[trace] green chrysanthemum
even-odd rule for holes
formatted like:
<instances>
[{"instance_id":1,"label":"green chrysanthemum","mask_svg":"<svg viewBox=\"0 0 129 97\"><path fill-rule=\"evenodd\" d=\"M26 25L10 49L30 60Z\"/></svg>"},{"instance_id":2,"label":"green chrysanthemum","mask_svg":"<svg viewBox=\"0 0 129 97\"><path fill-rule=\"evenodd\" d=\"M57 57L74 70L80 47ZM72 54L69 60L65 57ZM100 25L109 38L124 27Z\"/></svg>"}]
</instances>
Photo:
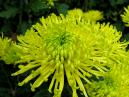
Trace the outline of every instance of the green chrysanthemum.
<instances>
[{"instance_id":1,"label":"green chrysanthemum","mask_svg":"<svg viewBox=\"0 0 129 97\"><path fill-rule=\"evenodd\" d=\"M88 20L93 21L97 21L103 19L103 13L97 10L91 10L89 11L85 13L84 12L84 17Z\"/></svg>"},{"instance_id":2,"label":"green chrysanthemum","mask_svg":"<svg viewBox=\"0 0 129 97\"><path fill-rule=\"evenodd\" d=\"M17 49L15 49L13 42L12 43L11 39L5 38L0 38L0 60L3 60L8 64L14 63L16 61L18 57L18 55L16 55Z\"/></svg>"},{"instance_id":3,"label":"green chrysanthemum","mask_svg":"<svg viewBox=\"0 0 129 97\"><path fill-rule=\"evenodd\" d=\"M2 39L4 38L0 38L0 57L4 56L7 50L10 45L10 40L6 38Z\"/></svg>"},{"instance_id":4,"label":"green chrysanthemum","mask_svg":"<svg viewBox=\"0 0 129 97\"><path fill-rule=\"evenodd\" d=\"M110 72L106 73L104 77L104 80L102 80L98 82L94 82L90 85L86 85L87 90L89 95L89 97L129 97L129 75L128 68L129 70L128 66L124 67L122 65L122 68L118 68L118 67L115 68L110 70Z\"/></svg>"},{"instance_id":5,"label":"green chrysanthemum","mask_svg":"<svg viewBox=\"0 0 129 97\"><path fill-rule=\"evenodd\" d=\"M54 88L54 97L61 97L61 95L64 85L64 76L65 74L69 85L72 89L73 93L73 97L78 97L76 90L79 89L83 92L84 96L87 97L87 94L83 84L83 80L84 81L90 84L91 83L89 79L92 75L98 76L102 76L105 71L106 71L108 67L116 65L120 65L119 61L123 59L125 55L125 51L126 45L125 43L121 43L119 40L121 36L121 33L116 30L113 26L109 26L109 24L105 25L105 24L102 25L90 22L84 17L80 15L77 15L77 9L74 14L70 13L70 11L66 17L62 16L64 15L57 16L53 14L51 15L47 18L46 19L42 18L40 19L40 23L35 24L30 30L27 30L26 34L23 36L18 37L18 41L19 41L18 45L16 45L18 49L20 49L22 53L20 53L21 57L20 58L16 63L22 64L23 63L27 65L19 65L20 70L13 74L11 75L15 76L24 73L28 71L32 71L30 75L27 77L21 82L18 84L21 86L36 77L36 81L31 85L32 92L44 82L48 80L51 75L53 75L49 88L49 91L52 92Z\"/></svg>"},{"instance_id":6,"label":"green chrysanthemum","mask_svg":"<svg viewBox=\"0 0 129 97\"><path fill-rule=\"evenodd\" d=\"M83 20L84 18L84 21L90 21L95 22L99 20L102 20L103 18L103 12L101 12L97 10L90 10L87 12L83 12L83 11L79 9L76 9L68 11L68 13L67 17L71 17L71 16L74 17L73 19L77 18L75 19L79 20L77 19L82 19ZM72 19L73 18L71 18L71 19Z\"/></svg>"},{"instance_id":7,"label":"green chrysanthemum","mask_svg":"<svg viewBox=\"0 0 129 97\"><path fill-rule=\"evenodd\" d=\"M125 25L128 26L129 26L129 6L126 8L124 8L125 11L123 15L121 15L122 17L123 22L125 22Z\"/></svg>"}]
</instances>

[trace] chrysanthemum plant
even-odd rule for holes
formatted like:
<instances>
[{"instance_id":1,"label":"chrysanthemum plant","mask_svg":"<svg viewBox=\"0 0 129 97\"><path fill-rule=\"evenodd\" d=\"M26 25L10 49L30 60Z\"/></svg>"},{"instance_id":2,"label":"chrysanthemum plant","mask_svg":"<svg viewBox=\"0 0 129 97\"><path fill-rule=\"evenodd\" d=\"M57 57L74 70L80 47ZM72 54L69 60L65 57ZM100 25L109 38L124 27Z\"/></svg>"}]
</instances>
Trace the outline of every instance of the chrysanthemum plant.
<instances>
[{"instance_id":1,"label":"chrysanthemum plant","mask_svg":"<svg viewBox=\"0 0 129 97\"><path fill-rule=\"evenodd\" d=\"M20 69L16 72L11 75L16 76L23 73L30 72L30 73L23 81L19 82L19 85L22 86L30 81L35 78L35 82L31 84L31 90L33 91L46 81L51 80L50 85L48 89L50 93L54 93L54 97L61 97L62 92L64 87L64 83L68 82L68 83L72 90L72 97L78 97L77 91L78 89L82 92L85 97L91 97L89 93L94 90L86 87L91 87L95 88L94 80L96 77L99 81L100 77L107 79L109 74L113 79L117 80L116 76L118 73L111 73L115 71L111 71L116 67L125 68L129 62L126 60L128 56L126 52L126 47L128 43L118 41L121 37L121 32L118 32L116 28L109 24L102 24L95 22L98 20L103 18L101 12L97 11L93 11L85 13L78 9L76 9L68 12L67 16L61 15L57 16L54 14L52 14L46 18L42 17L39 22L34 25L28 30L27 30L25 34L18 37L18 44L13 44L13 48L15 48L15 57L18 56L18 58L14 58L16 63ZM112 74L116 75L112 77ZM119 72L120 69L116 71ZM92 96L94 97L98 97L96 96ZM103 96L97 96L101 97ZM112 96L115 97L117 96Z\"/></svg>"}]
</instances>

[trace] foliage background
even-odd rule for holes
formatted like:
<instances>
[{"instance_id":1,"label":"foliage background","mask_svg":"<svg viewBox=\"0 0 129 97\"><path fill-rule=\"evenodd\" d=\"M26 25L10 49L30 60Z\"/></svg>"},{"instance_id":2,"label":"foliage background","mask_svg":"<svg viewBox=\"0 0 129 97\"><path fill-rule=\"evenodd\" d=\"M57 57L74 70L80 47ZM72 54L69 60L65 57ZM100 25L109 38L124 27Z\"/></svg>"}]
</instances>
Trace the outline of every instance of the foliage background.
<instances>
[{"instance_id":1,"label":"foliage background","mask_svg":"<svg viewBox=\"0 0 129 97\"><path fill-rule=\"evenodd\" d=\"M123 36L121 40L125 40L123 39L129 40L129 28L124 26L120 16L123 12L123 8L129 5L129 0L0 0L0 34L4 34L4 36L6 36L11 37L14 41L16 40L16 36L20 34L24 34L26 30L27 29L37 21L42 16L46 17L50 14L53 13L57 14L57 15L61 13L65 15L66 13L67 15L67 10L77 8L83 9L81 10L86 11L93 9L99 10L104 12L104 20L100 22L109 22L117 27L117 29L123 32ZM49 83L44 84L34 92L31 92L29 86L29 84L24 85L23 87L19 87L17 84L20 79L23 79L20 77L12 77L9 75L15 71L11 65L6 66L6 64L2 61L0 61L0 97L24 97L22 96L29 97L52 97L52 96L47 90ZM65 88L62 94L63 94L62 97L70 97L71 95L71 89L67 86L69 85L65 85ZM21 76L25 76L27 75L23 75ZM82 97L82 95L79 96Z\"/></svg>"}]
</instances>

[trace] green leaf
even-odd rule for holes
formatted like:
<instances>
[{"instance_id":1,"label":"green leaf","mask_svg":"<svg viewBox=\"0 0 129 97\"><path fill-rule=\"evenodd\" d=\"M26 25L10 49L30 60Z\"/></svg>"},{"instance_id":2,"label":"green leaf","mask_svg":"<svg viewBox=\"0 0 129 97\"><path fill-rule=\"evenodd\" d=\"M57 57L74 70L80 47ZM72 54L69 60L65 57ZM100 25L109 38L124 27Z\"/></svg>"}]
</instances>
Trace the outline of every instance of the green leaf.
<instances>
[{"instance_id":1,"label":"green leaf","mask_svg":"<svg viewBox=\"0 0 129 97\"><path fill-rule=\"evenodd\" d=\"M62 13L62 14L66 15L67 11L69 7L67 4L59 4L57 7L57 9L58 13Z\"/></svg>"},{"instance_id":2,"label":"green leaf","mask_svg":"<svg viewBox=\"0 0 129 97\"><path fill-rule=\"evenodd\" d=\"M117 2L115 1L117 0L109 0L109 1L111 5L111 6L115 7Z\"/></svg>"},{"instance_id":3,"label":"green leaf","mask_svg":"<svg viewBox=\"0 0 129 97\"><path fill-rule=\"evenodd\" d=\"M8 19L8 18L13 17L17 14L18 10L17 8L13 7L7 7L9 8L1 12L0 13L0 17Z\"/></svg>"},{"instance_id":4,"label":"green leaf","mask_svg":"<svg viewBox=\"0 0 129 97\"><path fill-rule=\"evenodd\" d=\"M117 4L122 4L126 2L125 0L117 0Z\"/></svg>"},{"instance_id":5,"label":"green leaf","mask_svg":"<svg viewBox=\"0 0 129 97\"><path fill-rule=\"evenodd\" d=\"M33 12L39 12L41 10L49 8L47 4L47 3L42 0L36 0L30 4L30 6Z\"/></svg>"},{"instance_id":6,"label":"green leaf","mask_svg":"<svg viewBox=\"0 0 129 97\"><path fill-rule=\"evenodd\" d=\"M19 25L18 26L18 32L23 34L27 29L28 28L30 27L28 26L32 25L24 21Z\"/></svg>"},{"instance_id":7,"label":"green leaf","mask_svg":"<svg viewBox=\"0 0 129 97\"><path fill-rule=\"evenodd\" d=\"M111 5L114 7L119 4L123 4L127 1L125 0L109 0Z\"/></svg>"},{"instance_id":8,"label":"green leaf","mask_svg":"<svg viewBox=\"0 0 129 97\"><path fill-rule=\"evenodd\" d=\"M9 24L5 24L1 27L0 32L1 34L1 32L5 34L5 33L10 32L11 32L11 24L7 23Z\"/></svg>"}]
</instances>

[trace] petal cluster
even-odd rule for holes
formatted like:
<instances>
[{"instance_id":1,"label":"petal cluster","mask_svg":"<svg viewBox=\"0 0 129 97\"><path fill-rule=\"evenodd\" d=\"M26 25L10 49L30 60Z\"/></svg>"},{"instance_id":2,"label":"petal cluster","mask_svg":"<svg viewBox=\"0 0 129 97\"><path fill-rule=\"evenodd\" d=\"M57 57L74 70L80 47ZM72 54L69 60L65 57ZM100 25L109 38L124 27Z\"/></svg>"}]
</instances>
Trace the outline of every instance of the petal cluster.
<instances>
[{"instance_id":1,"label":"petal cluster","mask_svg":"<svg viewBox=\"0 0 129 97\"><path fill-rule=\"evenodd\" d=\"M124 8L125 12L121 15L122 17L122 19L126 26L129 26L129 6L126 8Z\"/></svg>"},{"instance_id":2,"label":"petal cluster","mask_svg":"<svg viewBox=\"0 0 129 97\"><path fill-rule=\"evenodd\" d=\"M128 97L129 95L129 80L128 78L129 74L128 70L128 66L124 67L123 66L121 67L118 66L118 67L112 69L107 73L104 75L103 79L95 82L95 81L90 85L87 84L86 86L89 96L90 97Z\"/></svg>"},{"instance_id":3,"label":"petal cluster","mask_svg":"<svg viewBox=\"0 0 129 97\"><path fill-rule=\"evenodd\" d=\"M11 39L9 39L6 37L3 38L0 38L0 60L2 60L6 62L8 64L16 63L15 62L19 57L17 56L20 56L16 54L18 53L16 53L18 49L14 47L16 46L13 46L16 44L12 42Z\"/></svg>"}]
</instances>

